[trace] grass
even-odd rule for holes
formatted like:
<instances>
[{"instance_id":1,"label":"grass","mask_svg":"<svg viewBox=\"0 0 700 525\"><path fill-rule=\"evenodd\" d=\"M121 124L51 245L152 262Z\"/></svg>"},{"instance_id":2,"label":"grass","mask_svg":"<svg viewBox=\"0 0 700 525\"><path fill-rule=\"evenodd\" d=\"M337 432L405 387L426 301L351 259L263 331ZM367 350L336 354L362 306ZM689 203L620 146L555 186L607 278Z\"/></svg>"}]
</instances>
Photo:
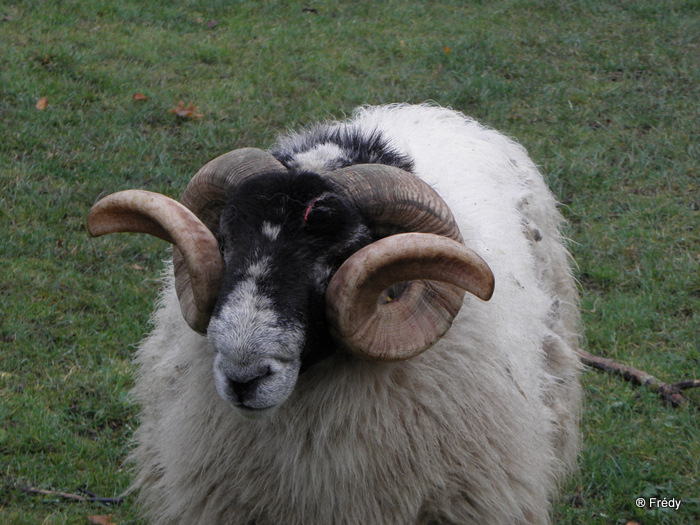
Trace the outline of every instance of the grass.
<instances>
[{"instance_id":1,"label":"grass","mask_svg":"<svg viewBox=\"0 0 700 525\"><path fill-rule=\"evenodd\" d=\"M0 393L0 523L83 523L87 516L112 514L115 524L139 523L131 495L118 509L22 492L20 486L75 492L79 486L105 497L116 497L128 487L129 472L124 460L137 419L127 394L132 380L131 353L147 329L166 245L139 236L91 240L84 229L85 215L99 195L127 188L143 188L177 197L197 168L218 154L242 146L267 147L279 131L349 112L358 104L432 100L456 108L519 139L547 175L569 221L589 351L626 362L669 382L699 375L698 189L698 2L689 0L619 2L599 0L557 1L427 2L144 2L106 1L0 2ZM585 404L581 473L565 486L554 516L555 523L696 523L700 515L700 445L696 408L668 408L652 393L595 371L584 373ZM637 497L682 499L681 509L638 509ZM168 112L180 100L194 103L204 119L181 119ZM42 96L49 100L44 111L34 106Z\"/></svg>"}]
</instances>

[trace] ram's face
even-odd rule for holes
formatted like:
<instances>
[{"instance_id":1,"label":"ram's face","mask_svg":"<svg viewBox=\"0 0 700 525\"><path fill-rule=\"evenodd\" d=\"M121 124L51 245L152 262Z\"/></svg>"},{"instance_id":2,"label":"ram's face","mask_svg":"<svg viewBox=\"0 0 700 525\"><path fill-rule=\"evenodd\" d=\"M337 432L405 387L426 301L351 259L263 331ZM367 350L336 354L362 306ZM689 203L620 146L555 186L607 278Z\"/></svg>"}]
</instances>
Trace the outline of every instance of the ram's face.
<instances>
[{"instance_id":1,"label":"ram's face","mask_svg":"<svg viewBox=\"0 0 700 525\"><path fill-rule=\"evenodd\" d=\"M256 414L278 406L292 393L300 370L333 352L333 345L326 327L324 295L330 276L347 257L371 241L369 230L353 207L317 174L266 174L248 180L230 197L222 214L218 238L223 252L224 272L221 291L206 334L216 350L214 373L217 390L221 397L246 414Z\"/></svg>"}]
</instances>

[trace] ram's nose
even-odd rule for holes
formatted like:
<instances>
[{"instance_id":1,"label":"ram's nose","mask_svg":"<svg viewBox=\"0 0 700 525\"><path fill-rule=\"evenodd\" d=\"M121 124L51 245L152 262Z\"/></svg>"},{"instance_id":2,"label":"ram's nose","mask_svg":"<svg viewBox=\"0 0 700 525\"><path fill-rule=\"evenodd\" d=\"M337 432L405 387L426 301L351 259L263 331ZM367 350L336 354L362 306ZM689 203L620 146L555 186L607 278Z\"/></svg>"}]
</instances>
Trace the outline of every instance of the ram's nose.
<instances>
[{"instance_id":1,"label":"ram's nose","mask_svg":"<svg viewBox=\"0 0 700 525\"><path fill-rule=\"evenodd\" d=\"M250 393L256 389L265 378L271 377L274 373L270 365L263 364L252 369L248 369L240 370L233 374L229 373L225 378L227 391L234 397L242 400L246 398Z\"/></svg>"},{"instance_id":2,"label":"ram's nose","mask_svg":"<svg viewBox=\"0 0 700 525\"><path fill-rule=\"evenodd\" d=\"M285 360L268 357L249 362L244 364L230 360L220 354L215 358L214 373L216 388L220 396L231 404L242 413L249 416L261 415L266 411L277 407L287 399L293 390L299 373L299 362L295 360Z\"/></svg>"}]
</instances>

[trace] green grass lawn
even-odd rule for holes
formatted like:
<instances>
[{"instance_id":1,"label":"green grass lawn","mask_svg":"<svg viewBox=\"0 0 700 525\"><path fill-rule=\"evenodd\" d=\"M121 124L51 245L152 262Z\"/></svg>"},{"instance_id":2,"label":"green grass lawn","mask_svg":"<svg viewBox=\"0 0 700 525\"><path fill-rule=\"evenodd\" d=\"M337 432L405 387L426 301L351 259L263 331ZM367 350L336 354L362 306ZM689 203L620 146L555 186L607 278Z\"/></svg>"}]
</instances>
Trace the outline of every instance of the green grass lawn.
<instances>
[{"instance_id":1,"label":"green grass lawn","mask_svg":"<svg viewBox=\"0 0 700 525\"><path fill-rule=\"evenodd\" d=\"M209 159L240 146L268 147L278 132L329 117L341 117L360 104L431 101L454 107L518 139L542 168L564 208L581 288L587 350L639 367L667 382L700 376L699 327L699 184L700 8L696 0L560 1L547 0L334 2L111 1L0 2L0 524L84 524L90 515L112 515L114 524L139 523L131 495L119 508L24 492L22 487L77 493L80 487L104 497L116 497L129 486L129 466L124 463L138 410L129 401L134 347L147 330L167 245L139 235L91 240L83 224L88 210L100 195L127 188L143 188L178 197L195 171ZM697 407L669 408L652 392L599 372L586 370L581 473L567 484L555 509L554 523L609 524L691 524L700 519L700 442ZM637 497L681 499L681 509L638 509ZM181 118L168 111L181 100L195 105L202 118ZM687 394L700 402L700 391Z\"/></svg>"}]
</instances>

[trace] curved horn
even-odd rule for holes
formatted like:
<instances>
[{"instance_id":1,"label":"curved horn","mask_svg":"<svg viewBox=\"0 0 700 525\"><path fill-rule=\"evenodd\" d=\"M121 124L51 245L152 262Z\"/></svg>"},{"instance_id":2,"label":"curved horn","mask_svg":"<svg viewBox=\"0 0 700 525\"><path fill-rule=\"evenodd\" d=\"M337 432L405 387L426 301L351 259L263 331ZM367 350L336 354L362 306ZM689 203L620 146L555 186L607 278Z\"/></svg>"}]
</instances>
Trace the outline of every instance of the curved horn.
<instances>
[{"instance_id":1,"label":"curved horn","mask_svg":"<svg viewBox=\"0 0 700 525\"><path fill-rule=\"evenodd\" d=\"M433 345L449 328L460 307L465 290L486 301L493 293L493 275L487 264L474 252L460 243L439 235L420 233L406 233L384 238L362 249L349 258L334 275L327 289L327 312L332 333L350 352L370 360L393 361L413 357ZM399 283L406 283L406 287L396 297L387 297L387 289Z\"/></svg>"},{"instance_id":2,"label":"curved horn","mask_svg":"<svg viewBox=\"0 0 700 525\"><path fill-rule=\"evenodd\" d=\"M351 200L363 216L369 221L374 238L381 238L398 233L416 232L431 233L448 237L460 242L462 238L450 209L440 196L426 183L416 176L397 167L377 164L361 164L343 168L323 174L343 190L344 194Z\"/></svg>"},{"instance_id":3,"label":"curved horn","mask_svg":"<svg viewBox=\"0 0 700 525\"><path fill-rule=\"evenodd\" d=\"M485 300L491 298L494 282L493 273L481 258L463 245L459 229L448 206L430 186L417 177L398 168L384 165L369 164L350 166L327 174L355 204L371 225L373 236L383 238L350 257L333 277L326 294L328 319L337 340L350 351L366 359L390 361L404 359L417 355L431 346L447 331L462 305L465 290ZM384 298L388 288L400 284L401 294L388 302ZM414 232L410 235L397 235L405 232Z\"/></svg>"},{"instance_id":4,"label":"curved horn","mask_svg":"<svg viewBox=\"0 0 700 525\"><path fill-rule=\"evenodd\" d=\"M125 232L148 233L174 244L174 249L180 256L180 263L187 276L186 283L182 282L178 293L183 316L190 327L201 333L205 332L218 294L223 270L223 265L216 239L209 229L189 210L180 203L161 194L140 190L128 190L112 194L98 201L92 208L88 216L87 222L89 233L95 237L110 233Z\"/></svg>"}]
</instances>

